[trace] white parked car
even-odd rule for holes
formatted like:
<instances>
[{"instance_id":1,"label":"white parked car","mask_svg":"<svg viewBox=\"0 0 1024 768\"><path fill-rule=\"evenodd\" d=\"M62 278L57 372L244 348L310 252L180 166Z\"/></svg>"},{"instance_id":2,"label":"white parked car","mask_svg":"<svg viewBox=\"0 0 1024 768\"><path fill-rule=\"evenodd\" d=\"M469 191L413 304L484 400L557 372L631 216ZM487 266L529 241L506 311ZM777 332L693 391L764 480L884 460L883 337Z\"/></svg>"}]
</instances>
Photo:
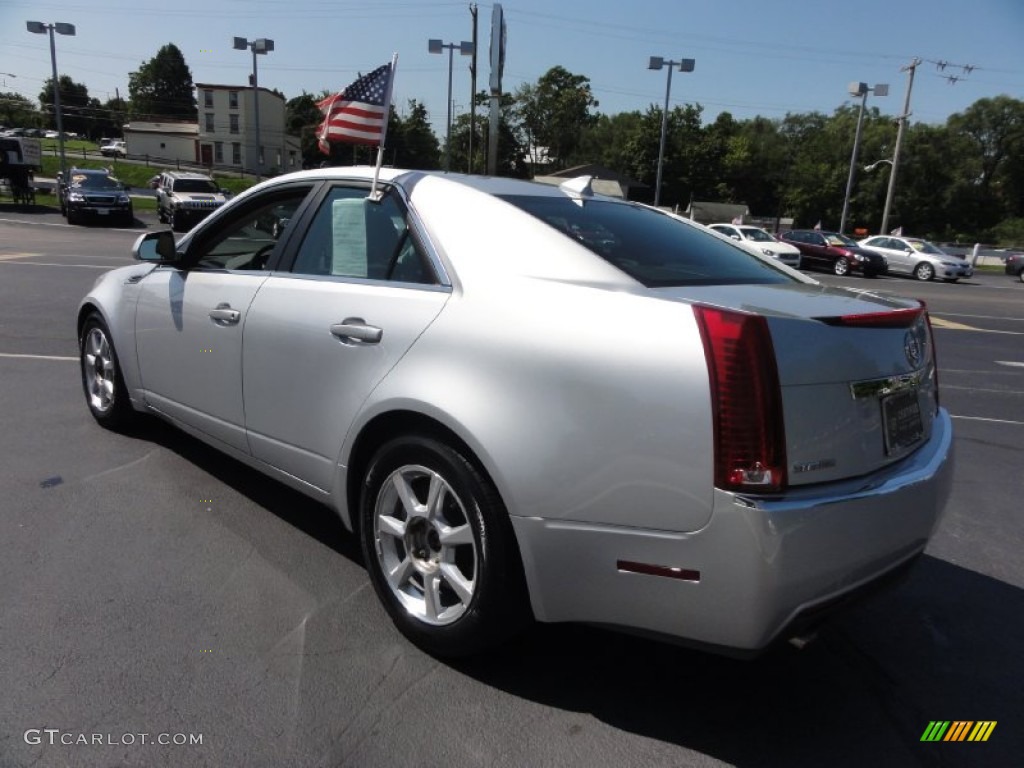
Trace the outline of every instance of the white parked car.
<instances>
[{"instance_id":1,"label":"white parked car","mask_svg":"<svg viewBox=\"0 0 1024 768\"><path fill-rule=\"evenodd\" d=\"M939 402L934 345L926 308L915 300L825 286L767 259L755 257L699 225L639 204L592 194L586 178L551 186L503 178L383 169L377 194L370 194L373 167L308 170L264 181L214 211L177 243L169 230L148 232L133 247L136 264L104 273L82 300L76 321L87 408L101 425L118 428L141 411L159 415L239 460L328 505L361 541L370 581L398 629L424 649L444 657L479 652L531 620L609 625L750 654L795 634L828 607L903 570L922 553L939 522L953 476L952 421Z\"/></svg>"},{"instance_id":2,"label":"white parked car","mask_svg":"<svg viewBox=\"0 0 1024 768\"><path fill-rule=\"evenodd\" d=\"M961 278L973 277L973 267L964 259L946 253L937 246L924 239L889 235L877 235L858 241L860 245L883 254L888 262L890 274L901 274L911 276L919 280L926 281L938 278L948 282L955 282Z\"/></svg>"},{"instance_id":3,"label":"white parked car","mask_svg":"<svg viewBox=\"0 0 1024 768\"><path fill-rule=\"evenodd\" d=\"M764 229L749 225L727 224L722 223L709 225L710 229L733 239L740 246L758 255L774 258L790 267L799 268L801 263L801 255L799 250L793 245L779 241Z\"/></svg>"},{"instance_id":4,"label":"white parked car","mask_svg":"<svg viewBox=\"0 0 1024 768\"><path fill-rule=\"evenodd\" d=\"M100 148L100 153L105 156L110 157L126 157L127 155L126 142L122 140L114 140Z\"/></svg>"}]
</instances>

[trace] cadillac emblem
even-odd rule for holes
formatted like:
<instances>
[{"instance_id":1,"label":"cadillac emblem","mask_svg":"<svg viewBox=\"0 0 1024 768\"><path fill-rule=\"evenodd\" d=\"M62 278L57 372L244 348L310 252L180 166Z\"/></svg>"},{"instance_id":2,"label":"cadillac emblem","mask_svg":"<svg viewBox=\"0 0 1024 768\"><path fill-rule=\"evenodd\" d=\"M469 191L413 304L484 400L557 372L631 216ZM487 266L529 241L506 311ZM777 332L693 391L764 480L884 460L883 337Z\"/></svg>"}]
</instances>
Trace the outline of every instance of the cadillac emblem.
<instances>
[{"instance_id":1,"label":"cadillac emblem","mask_svg":"<svg viewBox=\"0 0 1024 768\"><path fill-rule=\"evenodd\" d=\"M904 350L907 360L911 367L916 369L921 363L923 355L922 352L922 346L916 334L912 331L908 331L905 336L904 343Z\"/></svg>"}]
</instances>

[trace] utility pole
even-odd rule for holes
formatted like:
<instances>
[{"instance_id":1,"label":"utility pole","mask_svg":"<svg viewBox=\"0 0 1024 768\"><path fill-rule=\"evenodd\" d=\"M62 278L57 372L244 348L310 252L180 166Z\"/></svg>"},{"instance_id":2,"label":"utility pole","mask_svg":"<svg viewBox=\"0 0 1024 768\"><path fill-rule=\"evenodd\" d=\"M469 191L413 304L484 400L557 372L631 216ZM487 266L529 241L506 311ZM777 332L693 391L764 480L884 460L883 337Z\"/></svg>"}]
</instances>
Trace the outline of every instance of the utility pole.
<instances>
[{"instance_id":1,"label":"utility pole","mask_svg":"<svg viewBox=\"0 0 1024 768\"><path fill-rule=\"evenodd\" d=\"M473 50L472 59L470 66L471 78L470 111L470 127L468 149L468 166L467 170L468 174L473 174L473 149L475 129L475 99L477 79L478 14L477 4L472 2L469 6L473 26L472 35Z\"/></svg>"},{"instance_id":2,"label":"utility pole","mask_svg":"<svg viewBox=\"0 0 1024 768\"><path fill-rule=\"evenodd\" d=\"M880 234L884 235L888 234L888 222L891 205L894 193L902 140L906 124L911 114L910 107L912 88L916 69L923 61L919 58L915 57L909 65L901 68L901 71L909 71L907 88L903 112L898 119L898 129L887 193L881 225Z\"/></svg>"}]
</instances>

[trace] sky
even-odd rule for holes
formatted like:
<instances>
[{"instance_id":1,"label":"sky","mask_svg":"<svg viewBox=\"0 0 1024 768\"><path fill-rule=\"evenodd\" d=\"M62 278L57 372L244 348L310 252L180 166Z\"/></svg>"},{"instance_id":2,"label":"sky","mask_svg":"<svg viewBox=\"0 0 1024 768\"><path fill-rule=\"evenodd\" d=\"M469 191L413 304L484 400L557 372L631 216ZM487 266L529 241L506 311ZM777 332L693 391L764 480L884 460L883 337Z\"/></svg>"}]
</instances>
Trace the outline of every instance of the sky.
<instances>
[{"instance_id":1,"label":"sky","mask_svg":"<svg viewBox=\"0 0 1024 768\"><path fill-rule=\"evenodd\" d=\"M667 72L647 69L650 56L696 59L693 73L673 72L670 106L700 103L707 123L726 110L739 120L815 111L831 114L838 106L857 101L846 92L850 82L889 83L888 97L868 96L868 106L894 116L901 113L909 80L903 68L919 57L911 101L912 121L939 124L979 99L1003 94L1024 99L1024 0L659 0L511 0L501 3L508 31L503 89L510 93L557 65L589 78L600 113L642 110L664 102ZM101 101L128 93L128 76L170 42L181 48L195 82L245 86L252 71L252 52L232 49L233 37L274 39L275 51L258 59L259 85L280 90L287 98L337 90L399 54L393 104L403 114L411 98L424 103L438 137L444 139L449 56L428 53L428 38L440 38L446 43L472 40L471 3L424 0L85 0L0 0L0 91L15 91L35 101L52 69L47 36L28 33L25 21L74 23L76 36L56 36L57 67ZM488 48L493 4L477 3L479 36L478 89L485 89L490 72ZM471 90L468 58L455 54L453 72L454 115L467 111Z\"/></svg>"}]
</instances>

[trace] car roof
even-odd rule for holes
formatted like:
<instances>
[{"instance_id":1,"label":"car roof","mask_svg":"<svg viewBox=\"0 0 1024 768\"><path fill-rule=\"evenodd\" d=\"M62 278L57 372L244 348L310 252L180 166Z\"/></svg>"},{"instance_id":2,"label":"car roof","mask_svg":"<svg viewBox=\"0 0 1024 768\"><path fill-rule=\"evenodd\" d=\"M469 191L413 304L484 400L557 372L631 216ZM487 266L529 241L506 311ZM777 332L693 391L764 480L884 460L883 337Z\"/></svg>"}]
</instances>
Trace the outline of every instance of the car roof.
<instances>
[{"instance_id":1,"label":"car roof","mask_svg":"<svg viewBox=\"0 0 1024 768\"><path fill-rule=\"evenodd\" d=\"M495 196L516 195L525 195L561 198L571 194L560 185L550 185L532 181L502 177L470 175L440 171L430 171L389 168L381 168L378 180L410 190L425 179L447 182ZM295 172L276 177L263 185L305 179L372 180L375 168L371 166L335 166ZM595 193L593 197L618 202L618 198L606 197ZM577 179L566 178L564 182L576 182Z\"/></svg>"}]
</instances>

